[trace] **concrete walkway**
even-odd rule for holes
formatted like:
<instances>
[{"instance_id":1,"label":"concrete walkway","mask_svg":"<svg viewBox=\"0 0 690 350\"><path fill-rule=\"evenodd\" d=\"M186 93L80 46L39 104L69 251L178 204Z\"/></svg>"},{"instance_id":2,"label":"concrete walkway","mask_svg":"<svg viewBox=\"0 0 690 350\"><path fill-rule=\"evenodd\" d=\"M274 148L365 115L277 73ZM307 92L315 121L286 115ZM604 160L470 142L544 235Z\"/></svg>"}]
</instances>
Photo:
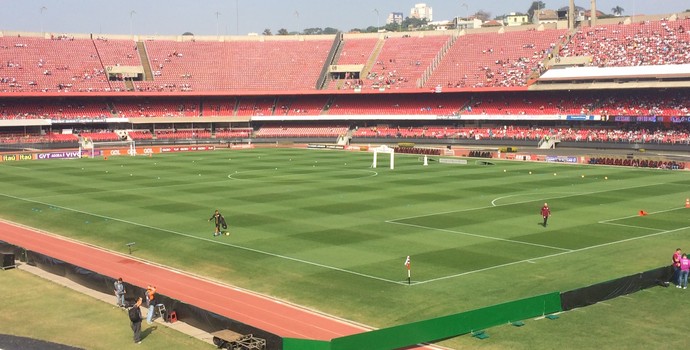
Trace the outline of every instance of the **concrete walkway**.
<instances>
[{"instance_id":1,"label":"concrete walkway","mask_svg":"<svg viewBox=\"0 0 690 350\"><path fill-rule=\"evenodd\" d=\"M35 275L83 294L87 295L111 305L114 308L118 308L115 304L115 296L112 294L106 294L90 289L79 284L64 277L58 276L33 266L23 263L18 263L17 268ZM205 331L193 327L180 320L173 323L164 322L160 317L153 320L154 324L164 326L213 345L213 336ZM143 317L145 318L149 308L141 307Z\"/></svg>"}]
</instances>

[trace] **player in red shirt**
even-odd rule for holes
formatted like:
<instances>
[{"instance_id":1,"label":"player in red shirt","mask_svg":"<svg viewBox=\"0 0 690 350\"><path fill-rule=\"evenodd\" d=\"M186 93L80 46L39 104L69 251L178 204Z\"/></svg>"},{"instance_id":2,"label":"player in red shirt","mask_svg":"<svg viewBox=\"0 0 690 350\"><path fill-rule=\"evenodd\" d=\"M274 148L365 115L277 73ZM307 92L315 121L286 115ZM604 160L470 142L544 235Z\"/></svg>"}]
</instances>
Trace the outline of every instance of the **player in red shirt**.
<instances>
[{"instance_id":1,"label":"player in red shirt","mask_svg":"<svg viewBox=\"0 0 690 350\"><path fill-rule=\"evenodd\" d=\"M547 203L544 203L544 205L541 209L541 214L543 218L543 226L546 227L548 219L551 213Z\"/></svg>"}]
</instances>

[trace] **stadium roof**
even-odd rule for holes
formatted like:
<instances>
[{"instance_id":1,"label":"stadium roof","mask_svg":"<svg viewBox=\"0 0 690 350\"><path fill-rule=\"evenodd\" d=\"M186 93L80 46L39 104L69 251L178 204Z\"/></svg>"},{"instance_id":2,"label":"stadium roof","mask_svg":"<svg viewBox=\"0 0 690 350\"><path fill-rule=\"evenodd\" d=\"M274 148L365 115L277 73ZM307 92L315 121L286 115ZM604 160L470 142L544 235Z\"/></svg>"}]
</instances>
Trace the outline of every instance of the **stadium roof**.
<instances>
[{"instance_id":1,"label":"stadium roof","mask_svg":"<svg viewBox=\"0 0 690 350\"><path fill-rule=\"evenodd\" d=\"M690 64L682 64L680 65L665 65L643 66L621 67L610 67L606 68L596 67L573 67L554 69L550 69L539 77L538 81L543 82L551 82L581 80L600 80L623 79L637 80L652 79L660 79L685 78L690 79Z\"/></svg>"}]
</instances>

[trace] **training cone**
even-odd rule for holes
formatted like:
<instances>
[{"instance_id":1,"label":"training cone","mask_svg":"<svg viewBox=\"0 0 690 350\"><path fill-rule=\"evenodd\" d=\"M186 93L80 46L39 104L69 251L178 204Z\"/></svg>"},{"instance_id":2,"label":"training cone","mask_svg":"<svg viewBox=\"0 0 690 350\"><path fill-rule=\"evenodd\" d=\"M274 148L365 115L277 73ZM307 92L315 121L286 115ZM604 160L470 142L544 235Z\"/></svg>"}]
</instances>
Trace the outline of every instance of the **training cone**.
<instances>
[{"instance_id":1,"label":"training cone","mask_svg":"<svg viewBox=\"0 0 690 350\"><path fill-rule=\"evenodd\" d=\"M642 210L639 211L639 216L645 216L649 214L645 211L643 210Z\"/></svg>"},{"instance_id":2,"label":"training cone","mask_svg":"<svg viewBox=\"0 0 690 350\"><path fill-rule=\"evenodd\" d=\"M685 204L685 208L690 208L690 198L686 198Z\"/></svg>"}]
</instances>

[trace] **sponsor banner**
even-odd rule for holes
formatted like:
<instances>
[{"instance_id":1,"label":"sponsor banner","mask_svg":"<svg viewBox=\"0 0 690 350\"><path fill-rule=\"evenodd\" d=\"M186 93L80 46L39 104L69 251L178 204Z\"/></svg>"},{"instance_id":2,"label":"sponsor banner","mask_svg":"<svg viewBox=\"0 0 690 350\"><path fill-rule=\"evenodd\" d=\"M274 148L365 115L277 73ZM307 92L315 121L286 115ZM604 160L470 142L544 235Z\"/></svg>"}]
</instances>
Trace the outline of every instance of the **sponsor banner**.
<instances>
[{"instance_id":1,"label":"sponsor banner","mask_svg":"<svg viewBox=\"0 0 690 350\"><path fill-rule=\"evenodd\" d=\"M107 119L105 118L78 118L76 119L52 119L51 122L53 124L77 124L98 123L106 123Z\"/></svg>"},{"instance_id":2,"label":"sponsor banner","mask_svg":"<svg viewBox=\"0 0 690 350\"><path fill-rule=\"evenodd\" d=\"M325 144L309 144L308 143L307 148L312 149L338 149L342 150L345 149L345 146L341 145Z\"/></svg>"},{"instance_id":3,"label":"sponsor banner","mask_svg":"<svg viewBox=\"0 0 690 350\"><path fill-rule=\"evenodd\" d=\"M566 120L574 120L581 121L594 120L594 118L593 116L583 115L567 115Z\"/></svg>"},{"instance_id":4,"label":"sponsor banner","mask_svg":"<svg viewBox=\"0 0 690 350\"><path fill-rule=\"evenodd\" d=\"M33 154L3 154L0 158L1 161L6 162L12 161L29 160L33 160L34 158Z\"/></svg>"},{"instance_id":5,"label":"sponsor banner","mask_svg":"<svg viewBox=\"0 0 690 350\"><path fill-rule=\"evenodd\" d=\"M229 147L231 149L250 149L255 148L253 144L234 144Z\"/></svg>"},{"instance_id":6,"label":"sponsor banner","mask_svg":"<svg viewBox=\"0 0 690 350\"><path fill-rule=\"evenodd\" d=\"M75 151L50 152L48 153L38 153L34 154L35 159L39 160L52 159L75 159L80 157L80 152L75 150Z\"/></svg>"},{"instance_id":7,"label":"sponsor banner","mask_svg":"<svg viewBox=\"0 0 690 350\"><path fill-rule=\"evenodd\" d=\"M186 146L160 147L160 153L180 152L201 151L206 151L215 150L215 146L211 145L209 146Z\"/></svg>"},{"instance_id":8,"label":"sponsor banner","mask_svg":"<svg viewBox=\"0 0 690 350\"><path fill-rule=\"evenodd\" d=\"M113 156L141 155L148 155L152 154L161 153L161 147L138 147L133 150L129 148L102 149L98 150L100 153L95 155L101 155L106 157Z\"/></svg>"},{"instance_id":9,"label":"sponsor banner","mask_svg":"<svg viewBox=\"0 0 690 350\"><path fill-rule=\"evenodd\" d=\"M467 160L466 159L450 158L439 158L439 163L446 164L457 164L464 165L468 164Z\"/></svg>"},{"instance_id":10,"label":"sponsor banner","mask_svg":"<svg viewBox=\"0 0 690 350\"><path fill-rule=\"evenodd\" d=\"M546 156L545 158L546 162L571 163L578 163L578 157L570 156Z\"/></svg>"}]
</instances>

